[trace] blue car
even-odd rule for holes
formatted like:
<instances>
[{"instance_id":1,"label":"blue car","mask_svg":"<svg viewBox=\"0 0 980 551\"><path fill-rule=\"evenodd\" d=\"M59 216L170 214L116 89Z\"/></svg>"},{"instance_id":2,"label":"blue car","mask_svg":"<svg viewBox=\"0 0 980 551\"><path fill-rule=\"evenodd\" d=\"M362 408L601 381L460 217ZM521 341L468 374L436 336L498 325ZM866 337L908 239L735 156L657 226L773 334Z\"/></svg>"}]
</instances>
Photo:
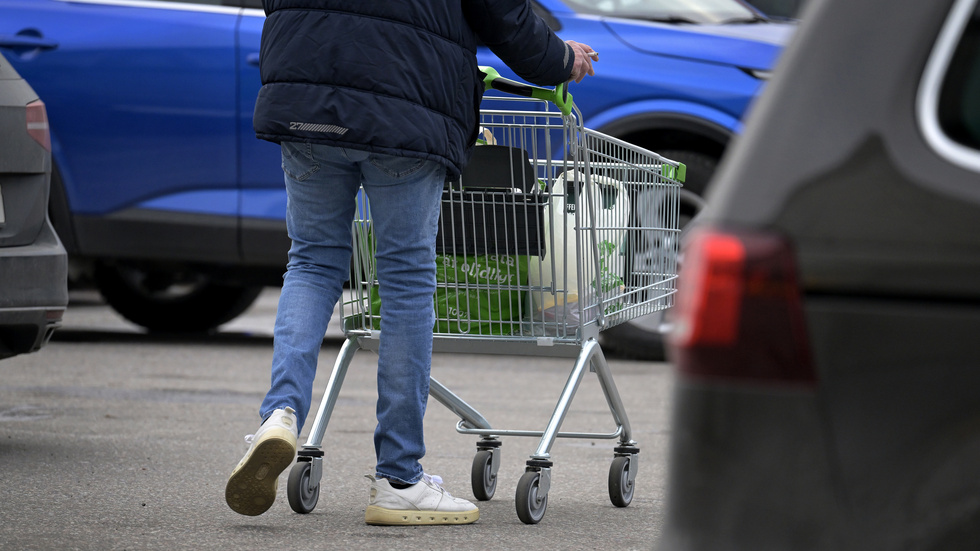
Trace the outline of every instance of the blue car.
<instances>
[{"instance_id":1,"label":"blue car","mask_svg":"<svg viewBox=\"0 0 980 551\"><path fill-rule=\"evenodd\" d=\"M73 280L94 282L109 304L128 319L153 331L210 331L245 311L264 286L281 284L288 245L284 222L285 198L278 146L254 138L251 118L259 86L259 41L264 18L260 0L162 1L124 0L0 0L0 51L38 93L48 107L54 160L51 218L70 255ZM740 0L533 0L533 8L563 37L592 45L600 54L596 76L570 88L588 126L688 164L686 216L697 208L699 195L795 27L770 20ZM486 48L479 49L479 64L498 68L505 77L517 78Z\"/></svg>"}]
</instances>

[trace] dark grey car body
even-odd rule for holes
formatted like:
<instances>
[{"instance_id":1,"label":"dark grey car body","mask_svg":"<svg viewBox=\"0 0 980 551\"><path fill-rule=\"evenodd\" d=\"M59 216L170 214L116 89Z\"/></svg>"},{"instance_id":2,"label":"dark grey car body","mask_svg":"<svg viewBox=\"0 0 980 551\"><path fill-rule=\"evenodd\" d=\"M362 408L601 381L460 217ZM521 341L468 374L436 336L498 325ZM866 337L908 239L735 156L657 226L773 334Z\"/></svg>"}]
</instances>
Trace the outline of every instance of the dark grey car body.
<instances>
[{"instance_id":1,"label":"dark grey car body","mask_svg":"<svg viewBox=\"0 0 980 551\"><path fill-rule=\"evenodd\" d=\"M777 235L791 245L808 352L796 365L780 365L775 354L766 356L787 334L739 328L737 340L759 352L738 370L722 371L711 363L725 352L676 339L670 353L678 365L669 471L667 518L660 550L785 550L980 549L980 3L975 0L809 0L805 19L740 137L729 150L711 183L697 227L712 231ZM812 369L812 378L803 384L758 373ZM684 274L679 284L683 296L685 285L695 286ZM677 324L690 323L680 311Z\"/></svg>"},{"instance_id":2,"label":"dark grey car body","mask_svg":"<svg viewBox=\"0 0 980 551\"><path fill-rule=\"evenodd\" d=\"M28 129L33 124L37 132L47 133L46 121L28 122L27 105L39 99L33 90L0 55L0 324L0 359L40 349L59 325L68 300L67 285L67 255L48 218L48 203L51 172L51 153L30 135Z\"/></svg>"}]
</instances>

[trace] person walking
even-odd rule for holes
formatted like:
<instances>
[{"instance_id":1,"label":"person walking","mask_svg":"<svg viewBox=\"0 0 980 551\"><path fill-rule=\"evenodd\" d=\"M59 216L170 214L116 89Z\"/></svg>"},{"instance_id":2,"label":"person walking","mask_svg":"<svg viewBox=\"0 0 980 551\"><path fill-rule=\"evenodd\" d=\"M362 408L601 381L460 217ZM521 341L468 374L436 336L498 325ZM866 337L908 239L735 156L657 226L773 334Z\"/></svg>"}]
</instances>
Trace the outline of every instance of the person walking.
<instances>
[{"instance_id":1,"label":"person walking","mask_svg":"<svg viewBox=\"0 0 980 551\"><path fill-rule=\"evenodd\" d=\"M445 182L459 177L476 143L483 86L475 55L479 39L522 78L537 85L554 85L594 74L592 63L598 57L587 45L559 39L533 11L528 0L409 0L397 2L353 2L342 0L264 0L266 19L261 39L260 70L263 85L258 95L253 120L257 137L280 144L287 198L287 229L292 242L275 322L271 385L258 411L262 422L256 433L245 438L251 445L228 479L225 495L229 507L242 515L260 515L275 502L279 476L294 460L297 438L309 412L318 355L329 320L349 275L356 193L363 186L371 205L382 322L378 359L377 423L374 440L377 461L364 520L369 524L467 524L479 519L479 509L469 501L451 496L441 485L441 480L424 472L420 462L425 453L423 423L428 395L436 283L435 246L441 197Z\"/></svg>"}]
</instances>

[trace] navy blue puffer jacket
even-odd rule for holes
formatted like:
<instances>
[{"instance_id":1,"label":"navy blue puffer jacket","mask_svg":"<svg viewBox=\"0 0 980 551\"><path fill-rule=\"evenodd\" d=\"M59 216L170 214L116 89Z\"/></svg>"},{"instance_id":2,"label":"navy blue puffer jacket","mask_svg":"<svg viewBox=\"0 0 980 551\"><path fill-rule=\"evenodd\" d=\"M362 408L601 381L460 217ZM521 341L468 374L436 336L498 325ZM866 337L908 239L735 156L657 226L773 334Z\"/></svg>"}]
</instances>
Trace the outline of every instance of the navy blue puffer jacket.
<instances>
[{"instance_id":1,"label":"navy blue puffer jacket","mask_svg":"<svg viewBox=\"0 0 980 551\"><path fill-rule=\"evenodd\" d=\"M445 164L450 175L458 174L466 164L476 139L479 105L483 90L475 56L477 36L521 77L538 85L554 85L569 79L574 61L573 52L533 13L527 0L264 0L267 16L262 36L260 59L262 83L254 114L254 126L257 137L272 141L310 142L435 160Z\"/></svg>"}]
</instances>

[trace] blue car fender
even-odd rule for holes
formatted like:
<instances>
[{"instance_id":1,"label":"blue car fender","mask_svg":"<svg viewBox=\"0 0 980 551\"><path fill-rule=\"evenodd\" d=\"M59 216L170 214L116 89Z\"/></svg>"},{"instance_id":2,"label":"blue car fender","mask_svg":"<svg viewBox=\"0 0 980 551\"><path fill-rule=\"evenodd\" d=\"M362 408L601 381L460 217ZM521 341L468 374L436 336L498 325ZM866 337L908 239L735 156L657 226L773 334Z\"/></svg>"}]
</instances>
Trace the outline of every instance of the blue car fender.
<instances>
[{"instance_id":1,"label":"blue car fender","mask_svg":"<svg viewBox=\"0 0 980 551\"><path fill-rule=\"evenodd\" d=\"M673 100L646 100L619 105L592 115L585 123L589 127L613 136L623 136L637 131L657 129L672 130L680 130L706 137L724 146L732 136L741 132L743 124L735 116L698 103Z\"/></svg>"}]
</instances>

